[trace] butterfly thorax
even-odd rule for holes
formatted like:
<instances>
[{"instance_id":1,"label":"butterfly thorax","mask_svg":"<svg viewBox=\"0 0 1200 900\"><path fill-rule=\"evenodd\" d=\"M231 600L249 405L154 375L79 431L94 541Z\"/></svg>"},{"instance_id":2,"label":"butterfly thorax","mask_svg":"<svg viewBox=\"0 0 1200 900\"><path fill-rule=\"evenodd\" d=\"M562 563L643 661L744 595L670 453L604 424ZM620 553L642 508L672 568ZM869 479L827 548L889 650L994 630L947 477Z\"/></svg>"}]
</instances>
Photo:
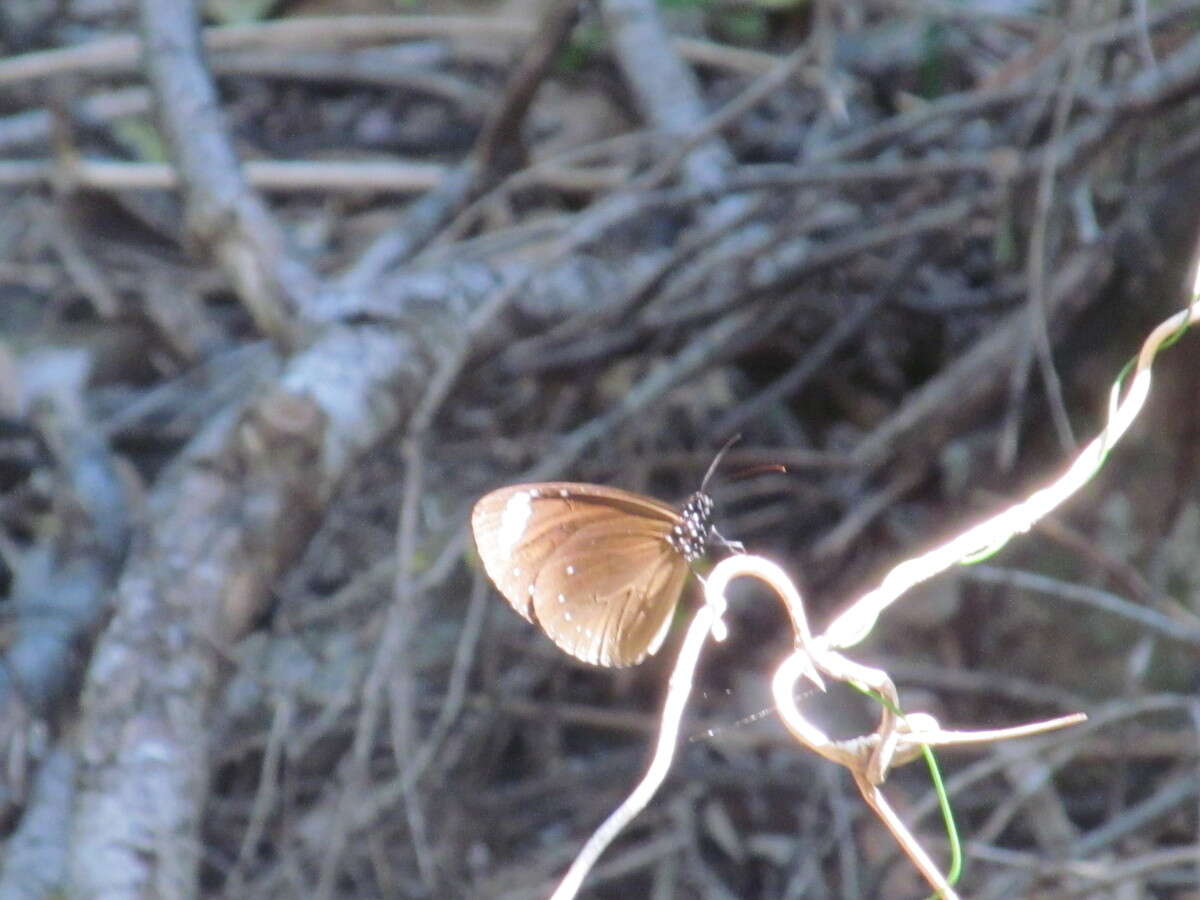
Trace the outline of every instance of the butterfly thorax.
<instances>
[{"instance_id":1,"label":"butterfly thorax","mask_svg":"<svg viewBox=\"0 0 1200 900\"><path fill-rule=\"evenodd\" d=\"M691 495L680 510L680 521L673 526L666 538L667 542L689 562L699 559L704 555L708 546L713 508L713 502L710 496L701 491Z\"/></svg>"}]
</instances>

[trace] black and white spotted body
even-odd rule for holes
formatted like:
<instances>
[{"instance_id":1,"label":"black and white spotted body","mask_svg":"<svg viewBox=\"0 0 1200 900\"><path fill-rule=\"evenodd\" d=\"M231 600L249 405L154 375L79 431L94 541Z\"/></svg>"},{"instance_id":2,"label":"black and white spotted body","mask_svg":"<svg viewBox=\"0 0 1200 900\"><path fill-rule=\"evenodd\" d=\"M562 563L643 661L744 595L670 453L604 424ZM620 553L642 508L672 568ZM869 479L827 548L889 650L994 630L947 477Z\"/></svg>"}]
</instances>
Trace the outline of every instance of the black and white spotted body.
<instances>
[{"instance_id":1,"label":"black and white spotted body","mask_svg":"<svg viewBox=\"0 0 1200 900\"><path fill-rule=\"evenodd\" d=\"M674 525L666 537L667 542L690 563L703 557L707 549L710 537L712 515L714 506L713 501L708 494L701 491L691 495L680 510L680 521Z\"/></svg>"}]
</instances>

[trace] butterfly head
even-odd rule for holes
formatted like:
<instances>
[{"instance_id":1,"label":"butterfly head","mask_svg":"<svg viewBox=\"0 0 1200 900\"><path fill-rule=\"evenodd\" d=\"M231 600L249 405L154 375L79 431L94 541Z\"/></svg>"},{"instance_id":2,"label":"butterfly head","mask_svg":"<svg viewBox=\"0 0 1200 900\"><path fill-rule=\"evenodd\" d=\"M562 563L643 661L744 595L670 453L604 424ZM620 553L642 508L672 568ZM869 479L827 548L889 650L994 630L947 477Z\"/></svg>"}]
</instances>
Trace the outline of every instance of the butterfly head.
<instances>
[{"instance_id":1,"label":"butterfly head","mask_svg":"<svg viewBox=\"0 0 1200 900\"><path fill-rule=\"evenodd\" d=\"M694 562L705 554L709 542L713 509L713 501L707 493L700 491L690 496L680 511L680 520L672 528L665 540L689 562Z\"/></svg>"}]
</instances>

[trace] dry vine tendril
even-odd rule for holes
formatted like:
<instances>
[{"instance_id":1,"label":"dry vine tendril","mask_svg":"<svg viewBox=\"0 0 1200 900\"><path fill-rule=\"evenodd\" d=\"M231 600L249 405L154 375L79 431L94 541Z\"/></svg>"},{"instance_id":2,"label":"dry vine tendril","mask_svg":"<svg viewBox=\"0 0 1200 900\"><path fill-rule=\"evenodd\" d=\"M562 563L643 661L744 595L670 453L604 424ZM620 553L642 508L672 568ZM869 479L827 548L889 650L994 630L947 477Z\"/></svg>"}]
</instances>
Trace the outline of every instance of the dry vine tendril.
<instances>
[{"instance_id":1,"label":"dry vine tendril","mask_svg":"<svg viewBox=\"0 0 1200 900\"><path fill-rule=\"evenodd\" d=\"M704 583L705 603L692 618L671 677L654 757L644 777L620 806L593 833L554 892L553 900L573 898L600 854L653 797L670 768L701 648L708 636L724 637L725 589L733 579L744 576L759 579L773 590L787 609L795 634L795 649L774 671L771 690L782 721L796 740L820 755L849 769L862 795L939 897L957 898L952 883L959 865L956 859L951 879L944 875L888 803L880 788L891 768L928 753L931 746L993 741L1033 735L1085 721L1081 713L1009 728L967 732L944 730L932 716L918 713L902 715L897 689L886 672L856 663L837 651L858 644L870 633L882 612L913 586L953 566L977 561L1032 525L1070 497L1098 471L1108 453L1136 417L1149 393L1151 364L1158 350L1173 343L1184 329L1200 318L1200 276L1197 272L1190 306L1161 323L1149 334L1138 356L1111 391L1108 426L1076 456L1061 476L1017 503L926 553L895 566L876 588L856 600L819 636L810 634L801 596L783 568L767 559L739 552L718 563ZM835 742L802 714L796 701L797 681L803 677L823 689L826 679L850 683L880 699L880 721L874 733ZM629 495L665 519L660 540L685 517L650 499ZM529 492L533 486L506 489L502 496L506 507L520 491ZM512 542L524 540L527 515ZM538 497L518 501L522 509ZM494 556L502 541L488 549ZM678 595L669 598L673 609Z\"/></svg>"}]
</instances>

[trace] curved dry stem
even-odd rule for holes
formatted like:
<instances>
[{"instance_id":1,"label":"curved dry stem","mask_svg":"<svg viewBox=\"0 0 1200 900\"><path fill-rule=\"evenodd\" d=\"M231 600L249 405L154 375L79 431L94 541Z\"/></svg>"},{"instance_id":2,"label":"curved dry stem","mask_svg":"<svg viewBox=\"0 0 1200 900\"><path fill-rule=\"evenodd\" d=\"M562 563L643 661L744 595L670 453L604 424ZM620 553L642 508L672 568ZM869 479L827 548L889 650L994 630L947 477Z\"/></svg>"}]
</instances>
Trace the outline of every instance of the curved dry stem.
<instances>
[{"instance_id":1,"label":"curved dry stem","mask_svg":"<svg viewBox=\"0 0 1200 900\"><path fill-rule=\"evenodd\" d=\"M727 605L725 592L731 580L744 576L757 578L772 587L783 601L793 624L799 649L796 655L808 659L803 648L814 646L799 593L782 568L765 558L737 553L718 563L704 582L705 604L697 612L690 624L670 679L668 693L663 709L658 740L653 758L643 778L626 799L600 826L584 846L552 896L552 900L566 900L575 896L587 874L610 843L649 802L664 780L673 760L684 709L692 689L695 671L704 640L710 634L720 641L727 633L722 617ZM810 663L802 665L797 677L807 677L823 690L825 685L815 667Z\"/></svg>"},{"instance_id":2,"label":"curved dry stem","mask_svg":"<svg viewBox=\"0 0 1200 900\"><path fill-rule=\"evenodd\" d=\"M880 614L912 587L955 565L996 551L1014 536L1025 532L1072 496L1098 471L1108 453L1138 415L1149 393L1151 382L1151 365L1158 350L1182 328L1200 319L1200 279L1198 275L1191 305L1160 323L1147 338L1140 351L1123 397L1120 383L1113 386L1110 400L1108 425L1077 456L1064 473L1044 488L928 552L898 565L887 574L877 588L863 595L833 621L821 639L822 646L845 649L860 642L868 636Z\"/></svg>"},{"instance_id":3,"label":"curved dry stem","mask_svg":"<svg viewBox=\"0 0 1200 900\"><path fill-rule=\"evenodd\" d=\"M667 697L664 704L658 740L652 760L643 778L628 796L597 829L581 850L553 894L551 900L568 900L576 895L584 879L599 857L620 832L645 808L664 780L673 760L683 713L693 685L695 671L703 644L711 632L723 637L724 624L721 618L725 608L724 595L714 595L706 586L706 602L697 612L691 621L670 679Z\"/></svg>"},{"instance_id":4,"label":"curved dry stem","mask_svg":"<svg viewBox=\"0 0 1200 900\"><path fill-rule=\"evenodd\" d=\"M887 672L856 663L830 648L827 636L813 640L808 637L798 593L777 566L770 581L793 613L802 644L777 667L772 680L772 693L782 721L798 741L825 758L849 768L864 799L886 825L910 860L942 898L953 898L958 895L908 827L897 817L879 788L891 767L911 761L921 754L925 746L987 741L1025 736L1081 722L1087 717L1075 715L1004 729L969 732L943 730L934 717L919 713L906 716L899 714L899 696ZM879 724L873 733L848 740L834 740L803 715L796 700L796 682L803 678L814 679L813 666L827 677L872 691L882 698Z\"/></svg>"},{"instance_id":5,"label":"curved dry stem","mask_svg":"<svg viewBox=\"0 0 1200 900\"><path fill-rule=\"evenodd\" d=\"M718 599L723 603L726 589L733 580L742 576L755 578L767 584L777 595L783 604L791 620L798 649L795 655L800 657L801 673L823 691L824 684L818 671L809 660L817 654L818 648L813 640L799 592L786 572L777 564L763 557L747 554L737 554L723 560L715 566L705 582L706 602L713 603Z\"/></svg>"},{"instance_id":6,"label":"curved dry stem","mask_svg":"<svg viewBox=\"0 0 1200 900\"><path fill-rule=\"evenodd\" d=\"M810 660L799 648L778 667L772 681L772 689L777 708L785 725L797 740L818 754L849 769L863 797L888 828L901 848L934 889L945 899L957 896L937 866L921 846L913 833L892 810L879 788L891 766L911 761L921 754L924 746L987 741L1026 736L1078 723L1087 717L1078 714L1009 728L974 732L944 731L932 716L920 713L900 717L893 710L898 708L897 694L887 674L853 662L832 651L824 650ZM795 699L796 684L813 662L829 677L866 686L881 693L888 701L881 705L881 722L873 734L836 742L801 713Z\"/></svg>"},{"instance_id":7,"label":"curved dry stem","mask_svg":"<svg viewBox=\"0 0 1200 900\"><path fill-rule=\"evenodd\" d=\"M885 824L901 846L905 853L937 893L944 900L957 900L958 896L937 865L892 808L877 785L871 783L859 773L855 773L855 781L865 801Z\"/></svg>"}]
</instances>

